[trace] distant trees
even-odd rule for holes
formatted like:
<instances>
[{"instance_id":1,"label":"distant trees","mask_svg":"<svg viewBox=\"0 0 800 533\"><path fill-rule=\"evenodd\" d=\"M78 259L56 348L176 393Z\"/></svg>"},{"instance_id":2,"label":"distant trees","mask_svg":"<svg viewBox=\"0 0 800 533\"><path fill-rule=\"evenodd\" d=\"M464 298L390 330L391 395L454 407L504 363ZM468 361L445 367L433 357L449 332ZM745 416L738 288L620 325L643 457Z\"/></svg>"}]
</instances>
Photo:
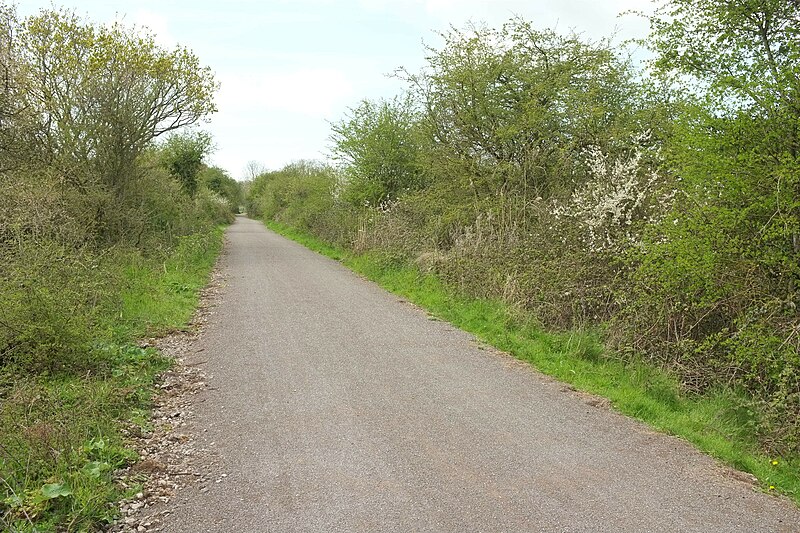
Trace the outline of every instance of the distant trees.
<instances>
[{"instance_id":1,"label":"distant trees","mask_svg":"<svg viewBox=\"0 0 800 533\"><path fill-rule=\"evenodd\" d=\"M244 203L243 189L240 183L228 175L226 171L217 167L206 167L198 174L198 183L209 190L217 194L226 200L230 207L231 211L238 213L240 208Z\"/></svg>"},{"instance_id":2,"label":"distant trees","mask_svg":"<svg viewBox=\"0 0 800 533\"><path fill-rule=\"evenodd\" d=\"M254 180L263 173L267 172L267 168L259 162L254 160L250 160L246 165L244 171L244 176L245 180L250 181Z\"/></svg>"}]
</instances>

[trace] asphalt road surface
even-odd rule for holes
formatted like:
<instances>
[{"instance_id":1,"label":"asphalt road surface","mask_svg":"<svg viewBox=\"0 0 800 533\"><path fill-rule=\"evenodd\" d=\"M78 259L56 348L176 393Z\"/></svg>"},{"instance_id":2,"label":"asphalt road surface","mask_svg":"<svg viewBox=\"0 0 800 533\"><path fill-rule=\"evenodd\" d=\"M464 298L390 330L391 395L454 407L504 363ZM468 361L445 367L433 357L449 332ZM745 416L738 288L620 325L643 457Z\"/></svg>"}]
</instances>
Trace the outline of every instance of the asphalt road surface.
<instances>
[{"instance_id":1,"label":"asphalt road surface","mask_svg":"<svg viewBox=\"0 0 800 533\"><path fill-rule=\"evenodd\" d=\"M191 432L198 441L212 446L227 477L203 490L191 486L172 502L164 530L174 532L624 532L800 532L800 512L788 501L763 493L677 439L654 433L639 423L601 407L508 357L481 348L471 336L437 320L329 260L266 230L261 223L240 217L228 232L229 240L223 266L224 285L213 316L199 343L211 387L198 404Z\"/></svg>"}]
</instances>

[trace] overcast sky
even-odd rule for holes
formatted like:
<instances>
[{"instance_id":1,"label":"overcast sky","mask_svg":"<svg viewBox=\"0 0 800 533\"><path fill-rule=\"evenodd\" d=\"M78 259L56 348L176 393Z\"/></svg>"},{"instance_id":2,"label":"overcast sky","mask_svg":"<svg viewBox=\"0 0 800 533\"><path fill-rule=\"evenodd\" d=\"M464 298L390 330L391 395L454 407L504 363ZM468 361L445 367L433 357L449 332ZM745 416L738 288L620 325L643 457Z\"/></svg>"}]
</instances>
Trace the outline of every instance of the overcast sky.
<instances>
[{"instance_id":1,"label":"overcast sky","mask_svg":"<svg viewBox=\"0 0 800 533\"><path fill-rule=\"evenodd\" d=\"M616 30L621 38L642 37L647 33L647 23L635 16L618 17L619 13L631 9L653 11L651 0L296 0L55 0L55 4L71 8L99 23L120 19L129 24L149 26L164 46L184 45L193 50L204 64L210 66L222 86L216 99L219 110L203 128L213 133L216 146L211 163L224 168L235 178L243 179L248 161L256 161L274 170L296 159L323 159L328 147L329 121L340 119L347 108L356 105L363 98L392 97L403 89L402 81L386 76L400 66L416 71L424 64L423 42L436 45L436 31L445 30L450 24L463 28L469 21L484 22L496 28L516 14L542 28L549 27L565 31L573 29L593 39L607 36ZM23 0L17 8L22 16L52 5L50 0Z\"/></svg>"}]
</instances>

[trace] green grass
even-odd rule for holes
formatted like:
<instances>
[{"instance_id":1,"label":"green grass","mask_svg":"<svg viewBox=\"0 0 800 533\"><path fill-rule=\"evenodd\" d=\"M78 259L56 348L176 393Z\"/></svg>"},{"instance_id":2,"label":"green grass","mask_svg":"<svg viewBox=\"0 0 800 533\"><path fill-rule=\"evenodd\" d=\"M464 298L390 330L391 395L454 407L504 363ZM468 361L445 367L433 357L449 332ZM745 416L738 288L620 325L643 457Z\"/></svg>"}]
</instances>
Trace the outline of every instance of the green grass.
<instances>
[{"instance_id":1,"label":"green grass","mask_svg":"<svg viewBox=\"0 0 800 533\"><path fill-rule=\"evenodd\" d=\"M735 468L752 474L758 478L762 489L786 494L800 506L800 457L769 457L763 454L752 431L758 413L754 412L747 397L732 390L715 390L703 395L683 393L679 381L665 371L644 362L623 361L603 347L596 333L583 331L553 334L545 332L523 314L500 301L463 297L432 275L422 274L413 267L388 261L379 256L368 254L356 256L337 249L309 235L279 223L267 221L269 228L343 264L392 292L424 308L433 315L475 335L479 339L533 365L539 370L580 390L608 398L615 409L644 422L660 431L683 438L704 452Z\"/></svg>"},{"instance_id":2,"label":"green grass","mask_svg":"<svg viewBox=\"0 0 800 533\"><path fill-rule=\"evenodd\" d=\"M158 374L169 368L172 362L151 348L143 349L134 343L137 338L185 328L198 302L199 291L205 284L222 245L222 229L218 228L211 233L184 238L174 250L160 260L133 255L120 257L119 313L96 324L96 339L85 349L94 362L89 371L78 373L62 372L31 375L9 366L0 368L0 531L92 531L116 518L118 501L137 488L124 490L112 481L113 471L136 460L138 455L127 447L121 430L128 424L146 425L152 405L153 384Z\"/></svg>"},{"instance_id":3,"label":"green grass","mask_svg":"<svg viewBox=\"0 0 800 533\"><path fill-rule=\"evenodd\" d=\"M222 247L223 228L219 227L209 234L199 234L183 237L173 253L157 266L147 261L132 262L126 269L125 276L128 282L121 296L122 310L120 318L113 326L116 337L124 339L160 335L172 330L184 329L197 306L200 290L206 285L209 273Z\"/></svg>"}]
</instances>

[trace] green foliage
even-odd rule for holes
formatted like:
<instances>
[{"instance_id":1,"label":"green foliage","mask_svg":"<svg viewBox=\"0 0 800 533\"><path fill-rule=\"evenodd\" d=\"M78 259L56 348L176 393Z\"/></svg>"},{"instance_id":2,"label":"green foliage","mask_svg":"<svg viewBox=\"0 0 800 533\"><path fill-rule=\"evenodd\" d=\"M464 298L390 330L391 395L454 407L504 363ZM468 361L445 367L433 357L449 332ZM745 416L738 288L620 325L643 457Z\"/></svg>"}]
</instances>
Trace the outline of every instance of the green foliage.
<instances>
[{"instance_id":1,"label":"green foliage","mask_svg":"<svg viewBox=\"0 0 800 533\"><path fill-rule=\"evenodd\" d=\"M125 266L124 277L126 283L120 297L122 322L111 325L116 338L135 338L143 336L157 336L185 326L197 305L199 291L205 286L207 276L222 248L222 230L218 228L212 231L181 237L169 255L155 258L131 258Z\"/></svg>"},{"instance_id":2,"label":"green foliage","mask_svg":"<svg viewBox=\"0 0 800 533\"><path fill-rule=\"evenodd\" d=\"M796 22L800 16L800 4L774 1L720 3L706 0L674 0L666 3L651 20L654 31L650 43L659 56L655 64L659 75L694 89L694 100L676 120L676 135L666 147L671 168L680 178L675 208L649 230L644 246L631 257L636 268L628 297L630 303L616 319L615 330L627 344L653 355L666 364L679 369L688 387L701 390L720 382L735 383L752 393L765 417L754 429L773 450L797 452L800 436L797 415L800 411L798 283L800 276L800 203L800 167L798 159L798 88Z\"/></svg>"},{"instance_id":3,"label":"green foliage","mask_svg":"<svg viewBox=\"0 0 800 533\"><path fill-rule=\"evenodd\" d=\"M204 188L195 196L195 206L200 220L213 221L217 224L230 223L234 222L235 216L228 200L222 196L208 189Z\"/></svg>"},{"instance_id":4,"label":"green foliage","mask_svg":"<svg viewBox=\"0 0 800 533\"><path fill-rule=\"evenodd\" d=\"M7 30L14 33L13 59L21 64L20 74L15 80L13 97L39 121L37 128L46 145L41 153L65 173L64 179L77 188L100 182L119 190L133 185L135 158L159 135L195 123L215 110L212 98L217 86L208 68L201 67L197 58L187 49L164 50L156 44L153 35L128 29L118 24L106 26L87 23L70 11L45 10ZM73 171L76 165L83 167L80 172Z\"/></svg>"},{"instance_id":5,"label":"green foliage","mask_svg":"<svg viewBox=\"0 0 800 533\"><path fill-rule=\"evenodd\" d=\"M66 531L91 530L116 518L115 501L124 496L122 488L113 483L113 471L134 461L137 455L126 449L120 430L120 422L149 409L153 380L172 363L150 348L144 349L130 343L134 338L144 335L156 335L185 326L197 303L197 297L221 248L222 231L183 237L173 250L162 256L125 255L117 258L119 270L114 285L118 293L106 295L119 303L114 313L94 317L94 324L75 340L75 356L80 363L63 359L66 350L54 352L42 360L51 362L49 372L32 373L37 367L22 367L22 361L0 365L0 476L5 482L0 495L0 527L23 531L58 529ZM48 322L41 322L40 328L47 327Z\"/></svg>"},{"instance_id":6,"label":"green foliage","mask_svg":"<svg viewBox=\"0 0 800 533\"><path fill-rule=\"evenodd\" d=\"M203 161L210 151L212 144L211 138L206 132L198 131L197 132L171 135L160 147L159 153L162 165L169 171L170 175L180 183L184 191L190 196L194 196L198 187L198 178L204 166Z\"/></svg>"},{"instance_id":7,"label":"green foliage","mask_svg":"<svg viewBox=\"0 0 800 533\"><path fill-rule=\"evenodd\" d=\"M800 83L797 59L800 55L800 43L797 38L798 3L793 1L779 0L735 0L728 2L713 0L668 0L650 18L652 32L648 43L658 55L655 64L661 74L676 76L689 76L688 80L694 81L699 96L708 96L710 105L715 109L736 112L741 109L753 106L765 110L794 107ZM770 120L780 120L780 115L771 115ZM793 137L789 142L798 142Z\"/></svg>"},{"instance_id":8,"label":"green foliage","mask_svg":"<svg viewBox=\"0 0 800 533\"><path fill-rule=\"evenodd\" d=\"M351 110L347 118L332 126L333 151L335 158L344 164L344 182L340 195L346 201L357 207L368 206L377 207L386 202L395 201L401 194L424 187L425 181L424 169L420 162L416 125L417 120L409 99L373 102L366 100Z\"/></svg>"},{"instance_id":9,"label":"green foliage","mask_svg":"<svg viewBox=\"0 0 800 533\"><path fill-rule=\"evenodd\" d=\"M10 254L5 256L0 283L3 304L0 310L0 365L14 365L28 372L55 372L65 369L80 373L93 366L90 344L97 335L104 335L97 327L101 314L113 314L116 310L112 288L118 281L116 266L97 254L87 250L74 251L53 242L22 243Z\"/></svg>"},{"instance_id":10,"label":"green foliage","mask_svg":"<svg viewBox=\"0 0 800 533\"><path fill-rule=\"evenodd\" d=\"M312 161L298 161L287 166L281 170L261 174L250 186L248 212L252 215L260 216L285 222L299 228L323 235L335 242L349 238L348 224L343 222L350 217L350 208L335 197L339 178L334 168Z\"/></svg>"},{"instance_id":11,"label":"green foliage","mask_svg":"<svg viewBox=\"0 0 800 533\"><path fill-rule=\"evenodd\" d=\"M198 178L199 183L212 192L224 198L229 208L232 213L238 213L244 202L244 195L242 187L238 182L227 174L224 170L217 167L207 167L200 171Z\"/></svg>"},{"instance_id":12,"label":"green foliage","mask_svg":"<svg viewBox=\"0 0 800 533\"><path fill-rule=\"evenodd\" d=\"M46 379L17 378L13 390L0 407L0 474L4 478L3 496L0 500L0 525L17 531L58 529L66 531L90 530L99 522L109 522L117 513L111 503L122 496L122 489L114 484L112 474L115 469L130 464L137 455L126 449L119 433L118 420L127 417L131 409L148 409L152 382L156 374L166 368L169 362L151 351L147 352L134 346L114 347L105 348L107 368L105 375L88 377L68 376Z\"/></svg>"},{"instance_id":13,"label":"green foliage","mask_svg":"<svg viewBox=\"0 0 800 533\"><path fill-rule=\"evenodd\" d=\"M477 26L465 31L453 29L443 34L444 44L441 49L428 49L428 67L419 74L406 74L416 96L426 112L422 121L430 141L430 161L435 175L443 179L463 179L479 196L512 190L527 193L531 197L546 196L553 191L570 187L576 176L575 158L585 148L593 144L609 150L614 141L625 138L626 118L636 93L630 69L608 42L586 43L576 35L563 36L549 30L539 31L526 21L515 19L497 30Z\"/></svg>"}]
</instances>

